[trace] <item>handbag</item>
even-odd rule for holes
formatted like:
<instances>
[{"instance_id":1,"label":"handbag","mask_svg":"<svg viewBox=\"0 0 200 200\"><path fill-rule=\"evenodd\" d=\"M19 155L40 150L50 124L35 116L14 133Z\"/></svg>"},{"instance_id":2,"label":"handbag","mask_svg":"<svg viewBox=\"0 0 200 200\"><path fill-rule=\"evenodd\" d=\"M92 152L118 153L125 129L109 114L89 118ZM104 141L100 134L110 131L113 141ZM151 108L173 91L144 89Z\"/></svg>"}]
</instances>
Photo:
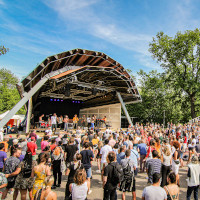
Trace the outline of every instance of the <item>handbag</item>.
<instances>
[{"instance_id":1,"label":"handbag","mask_svg":"<svg viewBox=\"0 0 200 200\"><path fill-rule=\"evenodd\" d=\"M63 173L65 173L66 169L66 165L63 157L61 160L60 171Z\"/></svg>"}]
</instances>

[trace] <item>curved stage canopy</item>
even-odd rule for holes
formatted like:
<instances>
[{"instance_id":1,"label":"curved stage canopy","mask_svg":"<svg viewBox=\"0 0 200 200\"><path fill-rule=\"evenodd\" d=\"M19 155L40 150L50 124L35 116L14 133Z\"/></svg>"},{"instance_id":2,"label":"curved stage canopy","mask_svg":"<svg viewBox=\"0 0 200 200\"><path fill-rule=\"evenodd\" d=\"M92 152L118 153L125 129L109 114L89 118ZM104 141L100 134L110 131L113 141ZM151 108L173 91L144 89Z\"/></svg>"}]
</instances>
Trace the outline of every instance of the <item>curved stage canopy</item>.
<instances>
[{"instance_id":1,"label":"curved stage canopy","mask_svg":"<svg viewBox=\"0 0 200 200\"><path fill-rule=\"evenodd\" d=\"M66 99L79 100L84 102L84 107L88 107L100 105L111 104L119 102L115 92L120 92L121 95L125 103L133 103L141 100L138 90L133 80L121 64L111 58L103 53L94 51L79 49L72 50L48 57L29 74L22 82L22 86L18 88L22 97L23 92L28 92L46 75L55 71L64 70L52 77L37 91L33 97L33 102L35 102L37 98L48 97Z\"/></svg>"},{"instance_id":2,"label":"curved stage canopy","mask_svg":"<svg viewBox=\"0 0 200 200\"><path fill-rule=\"evenodd\" d=\"M27 77L22 80L21 84L17 86L21 99L15 106L0 122L0 128L4 126L15 113L24 105L29 101L28 106L28 121L30 121L30 113L34 112L34 108L43 101L48 98L55 98L69 103L69 101L76 101L81 102L81 106L78 110L94 107L112 104L121 103L129 122L132 123L126 109L125 104L132 103L141 102L141 97L135 84L132 78L120 63L119 63L102 52L80 49L75 49L48 57L31 72Z\"/></svg>"}]
</instances>

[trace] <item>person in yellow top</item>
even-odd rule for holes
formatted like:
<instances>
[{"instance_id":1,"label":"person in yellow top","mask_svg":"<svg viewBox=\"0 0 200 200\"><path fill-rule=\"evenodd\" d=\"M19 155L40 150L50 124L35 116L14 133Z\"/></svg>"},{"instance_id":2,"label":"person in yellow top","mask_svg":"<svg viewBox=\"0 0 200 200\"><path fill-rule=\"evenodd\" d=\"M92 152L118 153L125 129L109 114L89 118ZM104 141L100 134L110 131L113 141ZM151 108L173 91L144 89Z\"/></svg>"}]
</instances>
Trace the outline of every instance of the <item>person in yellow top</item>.
<instances>
[{"instance_id":1,"label":"person in yellow top","mask_svg":"<svg viewBox=\"0 0 200 200\"><path fill-rule=\"evenodd\" d=\"M79 119L77 116L77 114L75 114L73 118L73 123L74 129L77 129L77 126Z\"/></svg>"},{"instance_id":2,"label":"person in yellow top","mask_svg":"<svg viewBox=\"0 0 200 200\"><path fill-rule=\"evenodd\" d=\"M98 139L96 134L95 133L93 140L92 138L92 142L93 146L94 146L98 145L99 139Z\"/></svg>"},{"instance_id":3,"label":"person in yellow top","mask_svg":"<svg viewBox=\"0 0 200 200\"><path fill-rule=\"evenodd\" d=\"M41 155L39 160L39 164L33 168L33 170L31 176L33 179L35 176L35 183L33 185L32 195L32 199L30 200L33 200L35 195L37 191L38 190L43 188L44 186L44 182L46 177L51 175L51 170L49 165L46 165L46 163L48 160L48 155L44 153L44 154Z\"/></svg>"}]
</instances>

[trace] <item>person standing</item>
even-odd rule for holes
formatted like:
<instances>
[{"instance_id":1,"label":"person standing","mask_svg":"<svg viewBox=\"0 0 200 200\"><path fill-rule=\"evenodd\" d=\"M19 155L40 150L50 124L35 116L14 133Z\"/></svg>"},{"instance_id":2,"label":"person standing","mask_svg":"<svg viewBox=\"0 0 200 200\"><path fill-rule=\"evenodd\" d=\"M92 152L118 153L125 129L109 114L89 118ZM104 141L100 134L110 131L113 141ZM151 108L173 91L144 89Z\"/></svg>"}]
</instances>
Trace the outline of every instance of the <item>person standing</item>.
<instances>
[{"instance_id":1,"label":"person standing","mask_svg":"<svg viewBox=\"0 0 200 200\"><path fill-rule=\"evenodd\" d=\"M167 200L167 195L165 191L161 186L160 188L160 177L161 179L160 173L154 173L152 177L153 184L150 186L145 187L142 194L142 200Z\"/></svg>"},{"instance_id":2,"label":"person standing","mask_svg":"<svg viewBox=\"0 0 200 200\"><path fill-rule=\"evenodd\" d=\"M33 199L35 195L38 190L43 188L44 184L44 181L46 177L51 175L51 170L49 166L49 165L46 164L48 160L48 155L44 153L40 155L39 160L39 164L33 168L31 176L33 179L35 176L35 181L33 185L32 196L32 200L33 200Z\"/></svg>"},{"instance_id":3,"label":"person standing","mask_svg":"<svg viewBox=\"0 0 200 200\"><path fill-rule=\"evenodd\" d=\"M31 137L31 142L28 142L27 145L27 152L31 152L32 154L33 160L36 160L36 156L37 144L35 142L35 137Z\"/></svg>"},{"instance_id":4,"label":"person standing","mask_svg":"<svg viewBox=\"0 0 200 200\"><path fill-rule=\"evenodd\" d=\"M134 162L135 168L134 173L136 177L138 173L138 168L139 154L137 150L135 149L138 147L134 147L131 145L128 147L132 150L131 151L130 159Z\"/></svg>"},{"instance_id":5,"label":"person standing","mask_svg":"<svg viewBox=\"0 0 200 200\"><path fill-rule=\"evenodd\" d=\"M64 120L63 118L64 126L64 131L67 131L68 130L68 126L69 120L68 115L65 115Z\"/></svg>"},{"instance_id":6,"label":"person standing","mask_svg":"<svg viewBox=\"0 0 200 200\"><path fill-rule=\"evenodd\" d=\"M74 129L77 129L77 126L79 119L77 116L77 114L75 114L73 118L73 123Z\"/></svg>"},{"instance_id":7,"label":"person standing","mask_svg":"<svg viewBox=\"0 0 200 200\"><path fill-rule=\"evenodd\" d=\"M3 167L5 162L7 158L7 154L3 151L4 149L4 143L0 143L0 172L4 171L3 170Z\"/></svg>"},{"instance_id":8,"label":"person standing","mask_svg":"<svg viewBox=\"0 0 200 200\"><path fill-rule=\"evenodd\" d=\"M52 130L52 132L53 130L55 134L57 127L57 116L55 112L52 117L51 115L51 120ZM56 130L54 130L54 129L55 129Z\"/></svg>"},{"instance_id":9,"label":"person standing","mask_svg":"<svg viewBox=\"0 0 200 200\"><path fill-rule=\"evenodd\" d=\"M75 138L73 137L71 137L69 141L69 143L66 147L65 145L65 151L66 165L67 169L72 163L73 165L74 155L78 152L78 148L76 144L75 143Z\"/></svg>"},{"instance_id":10,"label":"person standing","mask_svg":"<svg viewBox=\"0 0 200 200\"><path fill-rule=\"evenodd\" d=\"M86 171L87 177L87 179L90 185L90 181L92 172L91 169L92 171L91 166L91 162L94 158L94 154L93 153L89 148L90 146L88 142L87 142L83 144L84 148L84 151L83 149L80 153L82 156L82 162L84 167ZM89 187L89 195L92 192Z\"/></svg>"},{"instance_id":11,"label":"person standing","mask_svg":"<svg viewBox=\"0 0 200 200\"><path fill-rule=\"evenodd\" d=\"M5 161L4 170L5 175L8 180L8 184L6 188L3 193L2 198L3 199L5 199L9 190L13 188L14 188L15 182L15 180L17 176L20 172L22 170L18 167L20 163L20 162L19 158L21 154L21 148L15 148L13 151L13 155L11 156ZM14 200L16 199L17 195L18 192L14 192L13 197Z\"/></svg>"},{"instance_id":12,"label":"person standing","mask_svg":"<svg viewBox=\"0 0 200 200\"><path fill-rule=\"evenodd\" d=\"M133 160L130 159L131 151L132 150L126 150L125 154L126 156L126 158L121 160L121 164L123 171L124 178L122 182L120 184L120 189L123 193L122 196L122 200L125 200L125 195L126 191L131 192L132 192L132 200L136 200L136 190L135 183L134 170L136 169L136 165L135 167Z\"/></svg>"},{"instance_id":13,"label":"person standing","mask_svg":"<svg viewBox=\"0 0 200 200\"><path fill-rule=\"evenodd\" d=\"M148 176L148 183L151 184L153 183L153 174L155 173L159 173L160 175L161 171L161 168L162 164L160 159L158 159L158 152L155 150L153 150L152 153L153 158L148 160L147 161L146 165L146 169Z\"/></svg>"},{"instance_id":14,"label":"person standing","mask_svg":"<svg viewBox=\"0 0 200 200\"><path fill-rule=\"evenodd\" d=\"M177 184L176 183L176 176L174 172L171 172L168 177L168 186L167 184L164 188L167 194L167 199L170 200L179 200L179 188Z\"/></svg>"},{"instance_id":15,"label":"person standing","mask_svg":"<svg viewBox=\"0 0 200 200\"><path fill-rule=\"evenodd\" d=\"M200 166L198 162L198 157L196 156L192 156L191 161L192 162L188 164L188 173L187 177L188 175L187 184L188 185L187 192L187 200L190 200L191 199L191 195L194 190L194 200L198 200L198 191L200 183L199 176L200 178Z\"/></svg>"},{"instance_id":16,"label":"person standing","mask_svg":"<svg viewBox=\"0 0 200 200\"><path fill-rule=\"evenodd\" d=\"M147 145L144 143L143 138L139 143L137 147L138 149L138 151L140 155L140 172L144 172L145 168L145 164L144 160L146 156L147 152L146 147L147 149Z\"/></svg>"},{"instance_id":17,"label":"person standing","mask_svg":"<svg viewBox=\"0 0 200 200\"><path fill-rule=\"evenodd\" d=\"M116 161L116 154L112 151L113 152L109 152L107 158L108 165L105 167L103 175L103 183L104 195L103 200L113 200L117 199L116 195L117 195L116 191L118 183L114 181L113 176L115 168L119 165Z\"/></svg>"},{"instance_id":18,"label":"person standing","mask_svg":"<svg viewBox=\"0 0 200 200\"><path fill-rule=\"evenodd\" d=\"M167 176L169 175L170 171L170 167L172 163L172 158L171 151L170 151L168 146L165 146L161 156L162 166L162 178L161 187L165 187L163 186L167 185Z\"/></svg>"},{"instance_id":19,"label":"person standing","mask_svg":"<svg viewBox=\"0 0 200 200\"><path fill-rule=\"evenodd\" d=\"M32 160L32 154L30 153L26 153L24 160L19 164L18 168L20 168L20 172L16 179L14 187L17 193L18 193L18 190L20 190L21 196L21 200L26 200L27 189L29 192L29 196L30 200L32 197L32 189L34 181L34 180L31 176L32 170L37 164L37 162Z\"/></svg>"}]
</instances>

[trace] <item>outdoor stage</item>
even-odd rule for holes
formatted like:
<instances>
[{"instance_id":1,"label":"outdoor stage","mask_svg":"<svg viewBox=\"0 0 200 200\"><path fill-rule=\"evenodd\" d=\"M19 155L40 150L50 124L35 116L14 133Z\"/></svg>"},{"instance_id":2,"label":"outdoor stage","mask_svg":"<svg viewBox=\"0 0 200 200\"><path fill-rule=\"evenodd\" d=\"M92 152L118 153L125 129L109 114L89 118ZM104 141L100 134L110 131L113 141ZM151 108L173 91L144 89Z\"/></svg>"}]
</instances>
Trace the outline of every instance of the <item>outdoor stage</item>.
<instances>
[{"instance_id":1,"label":"outdoor stage","mask_svg":"<svg viewBox=\"0 0 200 200\"><path fill-rule=\"evenodd\" d=\"M113 128L121 128L121 107L130 125L132 125L132 122L125 105L127 104L141 102L141 98L136 85L131 77L121 64L104 54L105 53L81 49L72 50L48 57L31 72L17 87L21 97L21 99L18 103L0 122L0 128L4 126L15 113L16 113L24 104L27 110L27 117L26 132L28 132L30 128L30 122L31 114L34 114L34 121L38 123L40 114L45 114L45 120L55 112L58 116L67 114L71 120L75 113L81 118L83 115L88 116L96 115L97 119L102 119L105 115Z\"/></svg>"}]
</instances>

